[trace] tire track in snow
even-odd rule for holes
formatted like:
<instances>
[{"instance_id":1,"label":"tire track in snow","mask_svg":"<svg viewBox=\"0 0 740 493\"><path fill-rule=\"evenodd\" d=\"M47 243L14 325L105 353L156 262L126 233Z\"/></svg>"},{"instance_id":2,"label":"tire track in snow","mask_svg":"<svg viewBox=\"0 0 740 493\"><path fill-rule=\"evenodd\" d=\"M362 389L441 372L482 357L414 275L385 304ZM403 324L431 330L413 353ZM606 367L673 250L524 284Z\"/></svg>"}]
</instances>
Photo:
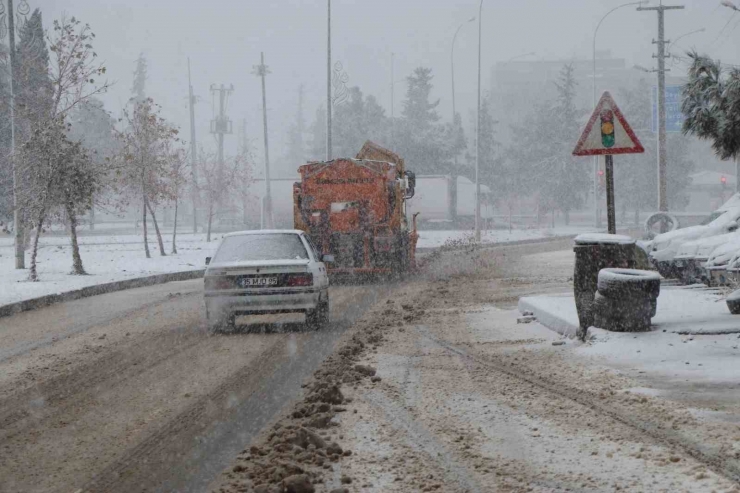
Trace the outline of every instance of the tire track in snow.
<instances>
[{"instance_id":1,"label":"tire track in snow","mask_svg":"<svg viewBox=\"0 0 740 493\"><path fill-rule=\"evenodd\" d=\"M488 368L529 384L547 392L572 401L591 410L596 413L606 416L623 425L640 431L657 443L673 447L683 452L721 476L733 481L740 483L740 465L737 460L722 455L685 436L657 424L628 415L588 397L588 394L528 373L526 369L521 367L510 367L504 364L473 355L458 346L439 339L433 335L427 327L418 324L415 328L419 334L450 352Z\"/></svg>"},{"instance_id":2,"label":"tire track in snow","mask_svg":"<svg viewBox=\"0 0 740 493\"><path fill-rule=\"evenodd\" d=\"M443 477L447 480L452 480L458 484L462 491L473 493L480 493L485 491L475 480L473 474L450 453L442 443L435 438L433 433L410 415L406 409L396 404L383 393L374 390L367 393L362 399L381 411L389 424L394 428L404 433L410 445L429 456L443 472Z\"/></svg>"}]
</instances>

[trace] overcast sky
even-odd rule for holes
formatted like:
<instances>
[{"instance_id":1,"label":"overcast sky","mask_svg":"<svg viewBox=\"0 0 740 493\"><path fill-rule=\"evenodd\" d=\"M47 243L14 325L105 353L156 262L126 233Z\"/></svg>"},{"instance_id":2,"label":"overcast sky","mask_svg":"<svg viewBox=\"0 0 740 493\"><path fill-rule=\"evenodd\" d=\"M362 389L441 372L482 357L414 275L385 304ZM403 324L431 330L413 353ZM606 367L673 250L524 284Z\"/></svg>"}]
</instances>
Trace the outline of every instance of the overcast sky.
<instances>
[{"instance_id":1,"label":"overcast sky","mask_svg":"<svg viewBox=\"0 0 740 493\"><path fill-rule=\"evenodd\" d=\"M207 133L212 111L209 85L222 83L235 85L227 113L236 124L246 118L248 133L256 145L257 156L262 156L261 98L259 80L251 73L263 50L272 73L268 76L268 104L272 155L279 157L286 132L296 110L298 86L305 85L306 121L312 121L316 108L325 98L326 70L326 0L28 0L32 7L42 8L46 28L64 11L90 24L96 33L95 48L108 67L109 77L117 82L105 99L108 108L117 116L130 95L135 58L143 51L149 63L148 94L163 106L166 116L182 127L186 138L189 134L187 102L187 56L191 59L195 93L203 99L197 107L198 140L212 147L215 140ZM401 80L417 66L431 66L435 75L435 97L441 98L439 110L444 119L450 115L450 43L457 25L478 14L478 0L332 0L333 58L342 62L350 79L349 85L359 85L363 92L374 94L390 114L391 53L395 53L395 79ZM492 65L524 53L536 52L532 59L590 58L593 32L598 20L610 9L621 4L623 0L483 0L483 85L487 87ZM686 0L685 10L666 13L666 32L669 39L703 27L707 31L684 38L677 43L684 49L693 47L734 64L740 64L740 15L718 5L721 0ZM657 35L657 15L627 7L610 14L598 33L598 50L610 49L614 56L627 58L628 63L653 67L651 40ZM464 25L455 48L457 106L464 117L475 106L476 84L477 22ZM396 113L406 90L402 81L396 85ZM236 136L226 139L230 148L235 148Z\"/></svg>"}]
</instances>

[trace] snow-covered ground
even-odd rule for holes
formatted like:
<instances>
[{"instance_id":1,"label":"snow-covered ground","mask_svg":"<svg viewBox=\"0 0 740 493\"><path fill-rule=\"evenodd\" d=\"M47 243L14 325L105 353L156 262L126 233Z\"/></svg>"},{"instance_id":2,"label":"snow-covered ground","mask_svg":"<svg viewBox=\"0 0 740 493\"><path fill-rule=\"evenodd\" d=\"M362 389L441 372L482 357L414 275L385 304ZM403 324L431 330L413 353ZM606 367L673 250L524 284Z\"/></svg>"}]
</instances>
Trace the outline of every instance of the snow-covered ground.
<instances>
[{"instance_id":1,"label":"snow-covered ground","mask_svg":"<svg viewBox=\"0 0 740 493\"><path fill-rule=\"evenodd\" d=\"M593 227L579 226L561 227L537 229L491 230L481 231L481 241L484 243L505 243L529 240L533 240L559 236L575 236L579 234L597 231ZM449 242L459 242L472 241L475 233L471 230L461 231L448 231L420 230L417 248L434 248L439 247Z\"/></svg>"},{"instance_id":2,"label":"snow-covered ground","mask_svg":"<svg viewBox=\"0 0 740 493\"><path fill-rule=\"evenodd\" d=\"M171 236L164 237L166 256L161 258L155 235L149 236L151 259L145 257L142 235L84 236L79 238L81 254L87 276L70 276L72 260L69 239L64 236L41 237L38 258L39 282L27 282L28 270L15 270L14 264L13 239L7 236L0 237L0 305L51 294L64 292L88 286L150 275L199 269L204 266L205 257L211 255L222 235L215 235L210 243L205 241L205 235L182 234L177 237L178 255L169 254L172 249ZM26 266L30 265L30 253L26 253Z\"/></svg>"},{"instance_id":3,"label":"snow-covered ground","mask_svg":"<svg viewBox=\"0 0 740 493\"><path fill-rule=\"evenodd\" d=\"M589 329L590 341L586 344L579 344L575 350L577 355L640 380L645 386L634 391L654 395L664 395L695 404L701 401L725 401L731 394L737 403L737 385L740 380L740 366L736 364L740 353L740 316L731 315L724 301L724 293L699 286L663 286L658 301L658 307L651 332L617 333L593 327ZM522 297L519 302L519 310L533 312L537 318L535 325L542 325L559 333L573 336L579 324L572 291L563 293ZM560 262L573 261L572 251L532 255L532 262L553 261Z\"/></svg>"}]
</instances>

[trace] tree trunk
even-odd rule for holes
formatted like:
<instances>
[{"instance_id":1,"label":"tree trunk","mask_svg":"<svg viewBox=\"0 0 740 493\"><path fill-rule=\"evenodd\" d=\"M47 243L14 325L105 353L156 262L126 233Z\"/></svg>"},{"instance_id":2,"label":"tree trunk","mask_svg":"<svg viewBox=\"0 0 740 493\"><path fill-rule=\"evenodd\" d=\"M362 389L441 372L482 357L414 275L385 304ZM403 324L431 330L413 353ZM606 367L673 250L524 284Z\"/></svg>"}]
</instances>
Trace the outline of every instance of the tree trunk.
<instances>
[{"instance_id":1,"label":"tree trunk","mask_svg":"<svg viewBox=\"0 0 740 493\"><path fill-rule=\"evenodd\" d=\"M146 258L151 258L150 252L148 244L147 231L147 218L146 213L147 215L146 202L146 197L144 194L143 199L143 207L142 222L144 243Z\"/></svg>"},{"instance_id":2,"label":"tree trunk","mask_svg":"<svg viewBox=\"0 0 740 493\"><path fill-rule=\"evenodd\" d=\"M639 208L636 208L634 214L634 222L635 226L639 226L640 216L640 212Z\"/></svg>"},{"instance_id":3,"label":"tree trunk","mask_svg":"<svg viewBox=\"0 0 740 493\"><path fill-rule=\"evenodd\" d=\"M39 216L39 220L36 226L34 238L33 239L31 255L31 263L29 273L29 281L35 282L39 281L37 270L37 261L38 245L41 233L42 233L44 218L45 220L45 212L42 212Z\"/></svg>"},{"instance_id":4,"label":"tree trunk","mask_svg":"<svg viewBox=\"0 0 740 493\"><path fill-rule=\"evenodd\" d=\"M553 209L551 213L551 228L554 229L555 227L555 209Z\"/></svg>"},{"instance_id":5,"label":"tree trunk","mask_svg":"<svg viewBox=\"0 0 740 493\"><path fill-rule=\"evenodd\" d=\"M565 210L564 213L565 224L567 227L570 223L570 212L569 210Z\"/></svg>"},{"instance_id":6,"label":"tree trunk","mask_svg":"<svg viewBox=\"0 0 740 493\"><path fill-rule=\"evenodd\" d=\"M153 209L148 201L146 201L145 204L147 208L148 208L153 220L159 248L161 256L167 256L165 251L161 234L156 217Z\"/></svg>"},{"instance_id":7,"label":"tree trunk","mask_svg":"<svg viewBox=\"0 0 740 493\"><path fill-rule=\"evenodd\" d=\"M67 204L67 214L69 222L69 229L72 248L73 267L71 275L87 275L84 269L79 249L77 233L77 216L71 204Z\"/></svg>"},{"instance_id":8,"label":"tree trunk","mask_svg":"<svg viewBox=\"0 0 740 493\"><path fill-rule=\"evenodd\" d=\"M93 231L94 231L95 227L95 210L94 205L93 205L90 210L90 230Z\"/></svg>"},{"instance_id":9,"label":"tree trunk","mask_svg":"<svg viewBox=\"0 0 740 493\"><path fill-rule=\"evenodd\" d=\"M176 195L174 206L174 223L173 227L172 248L172 254L177 254L176 241L177 228L178 212L178 199Z\"/></svg>"},{"instance_id":10,"label":"tree trunk","mask_svg":"<svg viewBox=\"0 0 740 493\"><path fill-rule=\"evenodd\" d=\"M207 233L207 242L211 242L211 233L213 214L213 199L209 200L209 212L208 216Z\"/></svg>"}]
</instances>

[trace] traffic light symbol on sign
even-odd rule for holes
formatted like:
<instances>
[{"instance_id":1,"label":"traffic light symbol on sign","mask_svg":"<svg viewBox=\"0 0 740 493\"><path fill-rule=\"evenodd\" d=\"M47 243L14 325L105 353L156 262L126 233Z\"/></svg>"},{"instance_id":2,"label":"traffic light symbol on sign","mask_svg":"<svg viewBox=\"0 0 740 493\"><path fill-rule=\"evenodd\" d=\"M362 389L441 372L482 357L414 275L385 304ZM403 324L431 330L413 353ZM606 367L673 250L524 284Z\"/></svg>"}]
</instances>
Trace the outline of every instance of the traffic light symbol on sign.
<instances>
[{"instance_id":1,"label":"traffic light symbol on sign","mask_svg":"<svg viewBox=\"0 0 740 493\"><path fill-rule=\"evenodd\" d=\"M611 109L607 109L602 111L600 115L601 123L601 129L602 145L607 148L611 148L615 145L614 124L614 114Z\"/></svg>"}]
</instances>

